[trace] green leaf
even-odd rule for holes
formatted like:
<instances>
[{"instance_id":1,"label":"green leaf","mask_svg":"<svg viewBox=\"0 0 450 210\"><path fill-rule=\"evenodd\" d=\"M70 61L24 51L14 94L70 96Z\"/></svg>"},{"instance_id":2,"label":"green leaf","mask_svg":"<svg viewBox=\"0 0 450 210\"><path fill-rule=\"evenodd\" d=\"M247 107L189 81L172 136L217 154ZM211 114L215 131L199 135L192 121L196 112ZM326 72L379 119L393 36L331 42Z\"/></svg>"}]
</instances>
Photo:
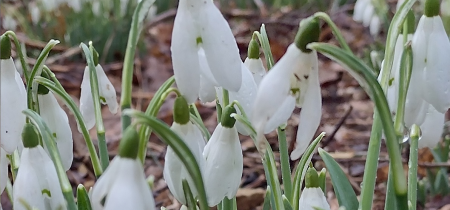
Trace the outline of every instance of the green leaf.
<instances>
[{"instance_id":1,"label":"green leaf","mask_svg":"<svg viewBox=\"0 0 450 210\"><path fill-rule=\"evenodd\" d=\"M299 210L299 204L300 194L303 184L304 177L305 177L308 166L311 161L313 155L317 148L319 143L325 135L323 131L308 147L305 152L302 156L296 169L294 178L293 183L293 198L291 199L294 210Z\"/></svg>"},{"instance_id":2,"label":"green leaf","mask_svg":"<svg viewBox=\"0 0 450 210\"><path fill-rule=\"evenodd\" d=\"M267 186L266 194L265 194L263 206L263 210L270 210L270 205L271 201L270 200L272 196L271 195L271 187L269 186Z\"/></svg>"},{"instance_id":3,"label":"green leaf","mask_svg":"<svg viewBox=\"0 0 450 210\"><path fill-rule=\"evenodd\" d=\"M187 202L187 206L189 210L196 210L196 202L188 183L187 180L183 179L182 182L182 186L185 198Z\"/></svg>"},{"instance_id":4,"label":"green leaf","mask_svg":"<svg viewBox=\"0 0 450 210\"><path fill-rule=\"evenodd\" d=\"M354 210L358 209L359 203L357 199L356 195L346 175L342 170L340 165L325 151L319 147L319 154L322 158L330 175L335 193L339 203L339 206L345 206L349 210Z\"/></svg>"},{"instance_id":5,"label":"green leaf","mask_svg":"<svg viewBox=\"0 0 450 210\"><path fill-rule=\"evenodd\" d=\"M155 117L146 115L142 112L135 110L127 109L123 111L123 114L132 117L136 119L136 123L144 124L150 127L159 138L173 149L175 153L181 160L188 171L192 178L198 193L199 193L198 197L200 205L200 210L208 210L207 198L202 176L199 166L194 156L188 147L180 137L174 132L170 128L170 127L160 120Z\"/></svg>"},{"instance_id":6,"label":"green leaf","mask_svg":"<svg viewBox=\"0 0 450 210\"><path fill-rule=\"evenodd\" d=\"M260 32L255 32L256 36L257 35L264 53L267 64L268 69L270 70L274 64L275 63L273 57L271 50L269 41L268 36L265 29L265 26L266 25L262 24L260 30Z\"/></svg>"},{"instance_id":7,"label":"green leaf","mask_svg":"<svg viewBox=\"0 0 450 210\"><path fill-rule=\"evenodd\" d=\"M293 210L293 208L290 203L290 202L286 196L284 195L282 196L284 207L285 210Z\"/></svg>"},{"instance_id":8,"label":"green leaf","mask_svg":"<svg viewBox=\"0 0 450 210\"><path fill-rule=\"evenodd\" d=\"M78 210L92 210L91 203L90 205L90 200L87 192L85 188L82 184L79 184L77 188L77 200Z\"/></svg>"}]
</instances>

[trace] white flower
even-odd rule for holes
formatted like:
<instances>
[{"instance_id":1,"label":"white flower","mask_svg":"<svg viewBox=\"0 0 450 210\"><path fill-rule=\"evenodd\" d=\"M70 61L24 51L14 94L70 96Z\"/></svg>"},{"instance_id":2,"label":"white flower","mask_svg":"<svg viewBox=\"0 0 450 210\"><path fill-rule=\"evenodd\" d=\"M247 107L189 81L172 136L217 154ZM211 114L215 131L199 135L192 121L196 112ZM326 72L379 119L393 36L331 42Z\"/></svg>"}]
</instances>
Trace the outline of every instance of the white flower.
<instances>
[{"instance_id":1,"label":"white flower","mask_svg":"<svg viewBox=\"0 0 450 210\"><path fill-rule=\"evenodd\" d=\"M0 59L1 71L1 137L0 135L1 143L1 147L8 153L12 153L17 147L21 139L21 133L25 123L25 116L21 112L27 108L27 98L24 84L19 74L16 70L13 60L10 57L9 59Z\"/></svg>"},{"instance_id":2,"label":"white flower","mask_svg":"<svg viewBox=\"0 0 450 210\"><path fill-rule=\"evenodd\" d=\"M8 178L8 160L6 155L6 151L4 149L0 148L0 194L4 191Z\"/></svg>"},{"instance_id":3,"label":"white flower","mask_svg":"<svg viewBox=\"0 0 450 210\"><path fill-rule=\"evenodd\" d=\"M375 8L371 1L373 0L357 0L355 4L353 16L353 19L358 22L362 22L364 27L369 27L371 35L373 35L374 36L378 34L381 26L381 19L376 13Z\"/></svg>"},{"instance_id":4,"label":"white flower","mask_svg":"<svg viewBox=\"0 0 450 210\"><path fill-rule=\"evenodd\" d=\"M429 17L423 15L420 20L412 41L413 61L413 68L411 77L415 76L421 79L422 83L413 83L412 78L411 79L411 86L416 86L420 89L422 97L438 111L442 113L446 112L450 105L450 42L445 30L441 19L439 16ZM417 84L422 84L425 85L421 87ZM412 91L416 91L409 89L408 94Z\"/></svg>"},{"instance_id":5,"label":"white flower","mask_svg":"<svg viewBox=\"0 0 450 210\"><path fill-rule=\"evenodd\" d=\"M314 188L305 188L302 192L299 203L299 209L304 210L314 210L318 208L325 210L330 210L330 206L327 201L325 196L321 188L317 187L312 187Z\"/></svg>"},{"instance_id":6,"label":"white flower","mask_svg":"<svg viewBox=\"0 0 450 210\"><path fill-rule=\"evenodd\" d=\"M91 90L90 75L89 69L87 66L85 69L81 86L80 106L80 110L86 125L87 129L93 128L95 124L95 115L93 98ZM116 114L119 106L116 97L116 92L113 85L109 80L100 64L99 63L96 67L97 76L98 80L99 92L100 99L102 104L107 104L111 113Z\"/></svg>"},{"instance_id":7,"label":"white flower","mask_svg":"<svg viewBox=\"0 0 450 210\"><path fill-rule=\"evenodd\" d=\"M231 91L239 91L241 83L241 62L237 45L231 30L227 22L212 1L194 0L180 0L173 28L171 49L172 55L172 60L176 82L181 92L186 98L188 103L192 103L197 99L200 88L201 66L200 68L198 49L203 48L212 75L219 86Z\"/></svg>"},{"instance_id":8,"label":"white flower","mask_svg":"<svg viewBox=\"0 0 450 210\"><path fill-rule=\"evenodd\" d=\"M15 31L17 28L17 22L14 18L13 19L11 15L5 15L3 18L3 28L7 30L11 30Z\"/></svg>"},{"instance_id":9,"label":"white flower","mask_svg":"<svg viewBox=\"0 0 450 210\"><path fill-rule=\"evenodd\" d=\"M256 59L249 58L247 57L244 62L245 66L250 70L253 75L254 81L258 87L262 79L266 74L266 70L260 58Z\"/></svg>"},{"instance_id":10,"label":"white flower","mask_svg":"<svg viewBox=\"0 0 450 210\"><path fill-rule=\"evenodd\" d=\"M428 106L428 110L427 110L424 122L420 125L421 133L422 136L419 138L418 145L419 148L430 147L428 148L433 148L437 145L441 138L444 128L445 117L445 113L441 113L436 110L433 106L429 105Z\"/></svg>"},{"instance_id":11,"label":"white flower","mask_svg":"<svg viewBox=\"0 0 450 210\"><path fill-rule=\"evenodd\" d=\"M65 209L66 204L61 189L60 184L55 167L52 161L44 150L40 145L30 148L24 148L21 157L21 162L16 179L13 186L14 210L23 210L28 209L21 203L24 202L36 209L45 209L50 210Z\"/></svg>"},{"instance_id":12,"label":"white flower","mask_svg":"<svg viewBox=\"0 0 450 210\"><path fill-rule=\"evenodd\" d=\"M32 22L34 25L38 24L41 16L41 12L39 8L37 7L36 2L30 2L28 5L28 7Z\"/></svg>"},{"instance_id":13,"label":"white flower","mask_svg":"<svg viewBox=\"0 0 450 210\"><path fill-rule=\"evenodd\" d=\"M392 69L390 73L389 80L389 84L387 91L387 98L389 107L391 111L391 112L395 112L397 108L399 85L400 75L400 67L401 59L404 49L404 44L405 42L403 34L400 34L396 42L395 48L394 49L394 53ZM413 35L408 33L406 42L412 40ZM381 76L383 75L384 69L381 69L381 71L378 77L378 81L381 82Z\"/></svg>"},{"instance_id":14,"label":"white flower","mask_svg":"<svg viewBox=\"0 0 450 210\"><path fill-rule=\"evenodd\" d=\"M320 123L321 115L321 108L322 104L321 99L320 85L318 77L318 60L316 52L304 53L292 43L285 54L268 73L262 80L258 89L252 116L252 123L257 131L258 135L262 135L268 123L273 119L284 115L279 113L288 110L291 114L295 104L302 109L300 116L300 122L297 134L297 146L291 154L291 159L298 159L307 147L314 135ZM280 105L287 108L280 110Z\"/></svg>"},{"instance_id":15,"label":"white flower","mask_svg":"<svg viewBox=\"0 0 450 210\"><path fill-rule=\"evenodd\" d=\"M173 196L179 201L183 204L187 204L184 194L182 183L183 179L187 180L194 197L194 198L198 196L198 192L193 181L186 168L169 145L165 156L165 165L163 173L166 182ZM180 136L189 148L195 157L199 166L201 171L203 171L205 161L202 154L206 143L201 132L197 126L191 122L183 125L174 122L171 129Z\"/></svg>"},{"instance_id":16,"label":"white flower","mask_svg":"<svg viewBox=\"0 0 450 210\"><path fill-rule=\"evenodd\" d=\"M92 192L91 202L93 210L121 210L125 209L142 210L155 210L155 203L150 189L145 179L142 164L139 160L135 159L127 158L116 156L104 173L93 187Z\"/></svg>"},{"instance_id":17,"label":"white flower","mask_svg":"<svg viewBox=\"0 0 450 210\"><path fill-rule=\"evenodd\" d=\"M224 199L224 197L231 199L235 196L240 185L243 168L243 155L237 131L235 127L229 128L223 126L219 123L205 147L203 155L206 161L204 181L208 198L208 202L209 206L215 206Z\"/></svg>"},{"instance_id":18,"label":"white flower","mask_svg":"<svg viewBox=\"0 0 450 210\"><path fill-rule=\"evenodd\" d=\"M49 128L53 135L56 141L56 145L58 149L64 169L67 171L71 167L73 158L73 143L72 132L69 123L67 115L64 111L59 105L55 97L52 92L50 92L44 95L38 95L39 104L40 110L40 114L42 118Z\"/></svg>"}]
</instances>

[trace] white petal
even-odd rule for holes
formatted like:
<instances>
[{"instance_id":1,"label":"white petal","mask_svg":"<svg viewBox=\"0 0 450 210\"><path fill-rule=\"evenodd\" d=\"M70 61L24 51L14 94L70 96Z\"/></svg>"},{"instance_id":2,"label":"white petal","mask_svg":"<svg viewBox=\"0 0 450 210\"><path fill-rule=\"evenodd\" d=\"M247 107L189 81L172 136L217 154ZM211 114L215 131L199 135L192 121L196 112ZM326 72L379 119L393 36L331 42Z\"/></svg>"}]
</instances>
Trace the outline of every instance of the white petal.
<instances>
[{"instance_id":1,"label":"white petal","mask_svg":"<svg viewBox=\"0 0 450 210\"><path fill-rule=\"evenodd\" d=\"M370 34L373 36L379 35L378 34L380 30L381 25L381 21L379 17L375 14L372 18L370 22Z\"/></svg>"},{"instance_id":2,"label":"white petal","mask_svg":"<svg viewBox=\"0 0 450 210\"><path fill-rule=\"evenodd\" d=\"M60 155L63 166L66 171L71 168L73 157L73 143L72 132L69 123L67 115L64 111L59 105L57 101L52 92L47 93L49 94L43 95L38 95L39 99L40 114L44 121L47 125L53 134L55 138L57 147Z\"/></svg>"},{"instance_id":3,"label":"white petal","mask_svg":"<svg viewBox=\"0 0 450 210\"><path fill-rule=\"evenodd\" d=\"M94 127L95 123L95 117L94 104L91 91L90 76L89 69L87 66L84 71L83 78L81 85L80 104L80 111L83 117L84 122L88 130L92 129ZM81 132L80 128L78 130Z\"/></svg>"},{"instance_id":4,"label":"white petal","mask_svg":"<svg viewBox=\"0 0 450 210\"><path fill-rule=\"evenodd\" d=\"M210 80L206 78L202 75L200 75L200 86L199 97L202 103L210 102L214 101L216 98L216 94L215 85Z\"/></svg>"},{"instance_id":5,"label":"white petal","mask_svg":"<svg viewBox=\"0 0 450 210\"><path fill-rule=\"evenodd\" d=\"M238 47L229 25L212 1L205 1L201 5L198 11L199 12L197 21L202 41L202 46L205 52L208 63L212 73L219 85L230 91L238 91L242 82L241 73L241 61Z\"/></svg>"},{"instance_id":6,"label":"white petal","mask_svg":"<svg viewBox=\"0 0 450 210\"><path fill-rule=\"evenodd\" d=\"M187 6L185 1L180 1L180 4L178 8L174 23L171 48L172 56L172 61L175 79L178 87L180 91L189 103L195 102L198 96L200 85L200 67L196 40L200 35L195 26L196 23L191 15L186 9Z\"/></svg>"},{"instance_id":7,"label":"white petal","mask_svg":"<svg viewBox=\"0 0 450 210\"><path fill-rule=\"evenodd\" d=\"M208 80L215 86L219 86L219 85L215 79L213 74L212 73L207 60L203 47L199 47L198 50L198 55L200 67L201 76L202 76Z\"/></svg>"},{"instance_id":8,"label":"white petal","mask_svg":"<svg viewBox=\"0 0 450 210\"><path fill-rule=\"evenodd\" d=\"M230 199L235 196L239 187L242 175L243 167L243 158L242 151L237 131L235 128L226 128L219 124L207 144L203 154L206 160L205 176L204 179L206 190L208 197L208 202L209 206L215 206L226 196Z\"/></svg>"},{"instance_id":9,"label":"white petal","mask_svg":"<svg viewBox=\"0 0 450 210\"><path fill-rule=\"evenodd\" d=\"M181 161L176 155L172 148L168 146L165 158L165 165L163 173L165 179L171 192L177 200L186 205L186 200L184 196L184 192L182 186L182 180L185 179L187 180L192 192L195 198L198 194L198 192L193 181L186 168ZM172 125L171 129L179 135L187 145L193 154L196 159L202 173L205 165L205 161L202 154L206 143L203 137L201 132L197 126L190 122L182 126L181 124L175 123Z\"/></svg>"},{"instance_id":10,"label":"white petal","mask_svg":"<svg viewBox=\"0 0 450 210\"><path fill-rule=\"evenodd\" d=\"M363 25L363 26L367 27L369 26L373 16L375 13L374 7L370 1L366 7L365 7L362 21Z\"/></svg>"},{"instance_id":11,"label":"white petal","mask_svg":"<svg viewBox=\"0 0 450 210\"><path fill-rule=\"evenodd\" d=\"M300 115L300 123L298 129L296 142L297 142L295 149L291 152L291 159L295 160L301 156L308 146L310 141L314 138L315 133L320 124L321 117L322 111L322 102L320 84L318 76L318 68L316 67L312 69L309 79L308 89L306 91L305 97L302 109Z\"/></svg>"},{"instance_id":12,"label":"white petal","mask_svg":"<svg viewBox=\"0 0 450 210\"><path fill-rule=\"evenodd\" d=\"M12 58L2 60L0 60L1 70L1 137L0 135L1 143L1 147L5 149L6 152L11 153L16 149L18 144L21 140L21 135L23 127L25 124L25 115L20 113L27 108L27 101L25 87L18 72L17 72Z\"/></svg>"},{"instance_id":13,"label":"white petal","mask_svg":"<svg viewBox=\"0 0 450 210\"><path fill-rule=\"evenodd\" d=\"M252 72L254 80L258 87L262 79L266 74L266 70L263 64L261 59L254 59L246 58L245 62L244 63L248 69Z\"/></svg>"},{"instance_id":14,"label":"white petal","mask_svg":"<svg viewBox=\"0 0 450 210\"><path fill-rule=\"evenodd\" d=\"M95 210L102 210L103 208L102 201L108 193L110 191L112 183L116 182L117 175L122 170L122 164L123 162L121 157L118 156L113 159L108 167L104 172L102 175L95 184L90 192L91 193L91 197L90 197L92 208Z\"/></svg>"},{"instance_id":15,"label":"white petal","mask_svg":"<svg viewBox=\"0 0 450 210\"><path fill-rule=\"evenodd\" d=\"M29 160L34 157L30 157L29 148L24 148L22 152L21 159L21 165L18 171L16 179L13 186L14 209L19 210L26 210L25 206L20 201L25 201L29 205L38 209L45 209L44 198L42 195L41 190L38 174L36 174Z\"/></svg>"},{"instance_id":16,"label":"white petal","mask_svg":"<svg viewBox=\"0 0 450 210\"><path fill-rule=\"evenodd\" d=\"M434 19L433 31L429 36L426 66L424 76L426 81L425 84L426 89L423 93L424 98L440 112L445 113L450 106L450 42L443 26L442 21L438 15L432 19Z\"/></svg>"},{"instance_id":17,"label":"white petal","mask_svg":"<svg viewBox=\"0 0 450 210\"><path fill-rule=\"evenodd\" d=\"M295 72L291 77L291 89L298 89L293 93L296 98L296 105L301 108L305 99L306 93L309 88L311 77L315 75L310 75L314 71L318 71L318 59L316 51L313 51L309 53L301 53L298 60L300 66L296 68Z\"/></svg>"},{"instance_id":18,"label":"white petal","mask_svg":"<svg viewBox=\"0 0 450 210\"><path fill-rule=\"evenodd\" d=\"M296 100L293 96L288 96L280 106L273 116L268 120L263 133L267 134L275 130L279 126L287 122L288 118L289 119L293 112L295 108Z\"/></svg>"},{"instance_id":19,"label":"white petal","mask_svg":"<svg viewBox=\"0 0 450 210\"><path fill-rule=\"evenodd\" d=\"M102 101L102 104L107 104L111 113L116 114L119 106L116 97L116 92L114 87L106 75L101 65L97 65L96 67L96 71L98 79L99 91L100 97L103 97L105 100L105 102Z\"/></svg>"},{"instance_id":20,"label":"white petal","mask_svg":"<svg viewBox=\"0 0 450 210\"><path fill-rule=\"evenodd\" d=\"M418 142L419 148L428 147L432 150L437 144L440 141L442 133L444 128L445 114L443 113L438 112L433 106L428 106L428 111L426 115L426 118L424 122L420 127L421 128L422 136Z\"/></svg>"},{"instance_id":21,"label":"white petal","mask_svg":"<svg viewBox=\"0 0 450 210\"><path fill-rule=\"evenodd\" d=\"M315 210L315 208L319 208L325 210L330 210L330 206L327 201L325 196L321 188L305 188L302 192L300 199L299 204L300 209L305 210Z\"/></svg>"},{"instance_id":22,"label":"white petal","mask_svg":"<svg viewBox=\"0 0 450 210\"><path fill-rule=\"evenodd\" d=\"M252 116L251 121L258 134L258 135L263 134L268 120L271 119L278 110L280 106L288 97L292 97L290 93L290 76L303 64L298 62L302 53L296 46L292 44L288 48L285 54L267 74L262 80L257 92L251 116Z\"/></svg>"},{"instance_id":23,"label":"white petal","mask_svg":"<svg viewBox=\"0 0 450 210\"><path fill-rule=\"evenodd\" d=\"M358 22L362 22L364 14L364 11L367 5L369 0L357 0L354 7L353 18L354 20Z\"/></svg>"},{"instance_id":24,"label":"white petal","mask_svg":"<svg viewBox=\"0 0 450 210\"><path fill-rule=\"evenodd\" d=\"M126 158L121 159L120 169L116 175L117 177L114 183L109 183L111 187L106 197L104 208L106 210L121 210L125 209L148 210L152 210L156 209L154 201L153 196L147 183L146 183L142 166L137 160Z\"/></svg>"}]
</instances>

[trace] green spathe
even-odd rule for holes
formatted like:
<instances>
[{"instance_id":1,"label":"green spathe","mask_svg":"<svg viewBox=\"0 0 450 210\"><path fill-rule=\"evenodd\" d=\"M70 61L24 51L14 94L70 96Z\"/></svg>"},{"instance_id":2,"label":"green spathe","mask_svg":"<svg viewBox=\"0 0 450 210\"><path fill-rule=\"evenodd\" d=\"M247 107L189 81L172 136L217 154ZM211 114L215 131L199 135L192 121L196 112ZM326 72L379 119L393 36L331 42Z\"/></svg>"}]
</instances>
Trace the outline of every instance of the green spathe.
<instances>
[{"instance_id":1,"label":"green spathe","mask_svg":"<svg viewBox=\"0 0 450 210\"><path fill-rule=\"evenodd\" d=\"M119 156L123 158L127 158L136 159L137 157L139 145L139 135L135 128L132 126L128 126L123 133L123 136L119 146Z\"/></svg>"},{"instance_id":2,"label":"green spathe","mask_svg":"<svg viewBox=\"0 0 450 210\"><path fill-rule=\"evenodd\" d=\"M319 181L319 177L317 172L314 168L310 167L307 171L306 173L305 180L305 184L306 188L316 188L320 187Z\"/></svg>"},{"instance_id":3,"label":"green spathe","mask_svg":"<svg viewBox=\"0 0 450 210\"><path fill-rule=\"evenodd\" d=\"M256 40L255 37L253 37L250 42L248 48L248 58L251 59L259 59L260 57L260 52L259 45Z\"/></svg>"},{"instance_id":4,"label":"green spathe","mask_svg":"<svg viewBox=\"0 0 450 210\"><path fill-rule=\"evenodd\" d=\"M23 144L25 148L33 148L39 145L39 135L34 125L30 123L26 123L22 132L22 138Z\"/></svg>"},{"instance_id":5,"label":"green spathe","mask_svg":"<svg viewBox=\"0 0 450 210\"><path fill-rule=\"evenodd\" d=\"M425 4L424 15L428 17L432 17L437 16L439 15L440 7L440 1L438 0L426 0Z\"/></svg>"},{"instance_id":6,"label":"green spathe","mask_svg":"<svg viewBox=\"0 0 450 210\"><path fill-rule=\"evenodd\" d=\"M189 106L185 98L181 96L178 96L175 100L173 114L174 123L175 122L181 125L187 124L189 122L190 118Z\"/></svg>"},{"instance_id":7,"label":"green spathe","mask_svg":"<svg viewBox=\"0 0 450 210\"><path fill-rule=\"evenodd\" d=\"M9 37L7 35L4 35L0 36L0 59L9 59L11 56L11 43Z\"/></svg>"},{"instance_id":8,"label":"green spathe","mask_svg":"<svg viewBox=\"0 0 450 210\"><path fill-rule=\"evenodd\" d=\"M236 113L236 109L232 106L228 105L223 110L221 118L221 122L222 126L228 128L232 128L235 124L236 120L235 118L230 116L231 114Z\"/></svg>"},{"instance_id":9,"label":"green spathe","mask_svg":"<svg viewBox=\"0 0 450 210\"><path fill-rule=\"evenodd\" d=\"M319 38L320 32L320 27L318 18L310 17L306 19L305 19L300 22L300 26L295 38L295 45L303 52L308 53L312 51L308 48L307 50L307 45L313 42L317 42Z\"/></svg>"}]
</instances>

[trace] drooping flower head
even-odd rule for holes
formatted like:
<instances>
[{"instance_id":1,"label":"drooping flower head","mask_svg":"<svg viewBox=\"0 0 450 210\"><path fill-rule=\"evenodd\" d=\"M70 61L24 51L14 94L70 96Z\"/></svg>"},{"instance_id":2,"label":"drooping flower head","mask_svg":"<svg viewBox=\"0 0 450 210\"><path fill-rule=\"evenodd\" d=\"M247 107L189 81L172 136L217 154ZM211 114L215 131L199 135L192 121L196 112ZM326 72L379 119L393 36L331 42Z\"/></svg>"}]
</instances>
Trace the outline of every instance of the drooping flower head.
<instances>
[{"instance_id":1,"label":"drooping flower head","mask_svg":"<svg viewBox=\"0 0 450 210\"><path fill-rule=\"evenodd\" d=\"M24 128L22 137L23 139L24 148L21 155L21 161L17 176L13 186L14 209L20 210L24 210L28 209L24 203L35 209L47 209L51 210L66 209L66 202L63 196L56 170L54 164L45 151L39 143L39 137L36 130L32 124L26 124Z\"/></svg>"},{"instance_id":2,"label":"drooping flower head","mask_svg":"<svg viewBox=\"0 0 450 210\"><path fill-rule=\"evenodd\" d=\"M218 124L210 139L206 145L203 154L206 161L204 176L204 182L208 199L208 205L212 207L217 205L219 203L226 197L230 199L234 198L240 185L243 169L243 156L238 134L234 125L236 120L229 115L237 112L232 106L227 106L222 114L221 123Z\"/></svg>"},{"instance_id":3,"label":"drooping flower head","mask_svg":"<svg viewBox=\"0 0 450 210\"><path fill-rule=\"evenodd\" d=\"M300 197L299 205L299 209L306 210L316 210L314 209L330 210L330 206L327 201L323 191L319 186L319 180L317 172L314 168L309 168L306 175L305 179L305 185L306 185Z\"/></svg>"},{"instance_id":4,"label":"drooping flower head","mask_svg":"<svg viewBox=\"0 0 450 210\"><path fill-rule=\"evenodd\" d=\"M91 89L91 81L90 71L87 65L84 71L83 79L81 85L80 106L80 110L86 125L87 129L93 128L95 124L95 116L94 103L92 94ZM98 87L101 104L107 104L111 113L116 114L118 110L119 106L116 97L116 92L114 87L106 75L101 65L97 63L95 67L98 81ZM99 56L94 52L94 61L96 61L95 56Z\"/></svg>"},{"instance_id":5,"label":"drooping flower head","mask_svg":"<svg viewBox=\"0 0 450 210\"><path fill-rule=\"evenodd\" d=\"M381 24L381 19L378 15L376 11L375 7L372 2L372 0L357 0L355 4L353 16L353 19L358 22L362 22L364 27L369 27L371 36L374 36L378 34L380 30Z\"/></svg>"},{"instance_id":6,"label":"drooping flower head","mask_svg":"<svg viewBox=\"0 0 450 210\"><path fill-rule=\"evenodd\" d=\"M318 75L318 60L316 52L306 48L306 45L312 42L317 41L320 29L318 21L314 19L303 20L297 34L295 42L289 46L285 54L274 66L262 80L258 90L254 105L252 117L252 123L258 134L258 141L262 138L267 124L274 118L285 115L279 114L286 109L280 111L280 107L288 107L291 113L295 105L302 108L297 136L297 144L295 149L291 155L291 159L298 159L303 153L312 139L320 123L321 115L321 100L320 85Z\"/></svg>"},{"instance_id":7,"label":"drooping flower head","mask_svg":"<svg viewBox=\"0 0 450 210\"><path fill-rule=\"evenodd\" d=\"M146 210L155 210L155 202L150 188L145 179L142 163L137 158L139 140L139 136L134 127L128 127L124 132L119 148L119 155L114 158L109 166L93 187L92 191L91 202L93 210L121 210L125 209Z\"/></svg>"},{"instance_id":8,"label":"drooping flower head","mask_svg":"<svg viewBox=\"0 0 450 210\"><path fill-rule=\"evenodd\" d=\"M201 72L201 65L199 61L199 51L203 50L212 76L219 86L231 91L239 91L241 84L241 62L237 45L229 25L213 2L208 0L180 0L173 28L171 49L172 55L172 60L176 82L180 91L189 103L193 103L198 97L201 86L201 78L205 79L208 76ZM213 81L208 82L213 83Z\"/></svg>"},{"instance_id":9,"label":"drooping flower head","mask_svg":"<svg viewBox=\"0 0 450 210\"><path fill-rule=\"evenodd\" d=\"M20 75L17 71L13 60L11 57L11 45L10 40L7 36L3 35L0 37L1 47L0 57L1 85L1 124L1 134L0 138L1 146L7 153L12 153L17 147L21 139L21 135L23 127L25 124L25 116L21 112L27 108L27 99L25 87Z\"/></svg>"},{"instance_id":10,"label":"drooping flower head","mask_svg":"<svg viewBox=\"0 0 450 210\"><path fill-rule=\"evenodd\" d=\"M202 173L204 170L205 160L202 155L206 142L199 128L194 123L190 122L189 109L187 102L181 95L175 100L174 109L174 122L171 128L173 131L179 135L195 157ZM182 162L175 153L172 147L168 146L165 157L165 162L163 174L170 191L175 198L183 204L187 204L187 200L184 195L182 181L187 180L194 197L194 198L198 196L198 192L193 181L188 171Z\"/></svg>"}]
</instances>

